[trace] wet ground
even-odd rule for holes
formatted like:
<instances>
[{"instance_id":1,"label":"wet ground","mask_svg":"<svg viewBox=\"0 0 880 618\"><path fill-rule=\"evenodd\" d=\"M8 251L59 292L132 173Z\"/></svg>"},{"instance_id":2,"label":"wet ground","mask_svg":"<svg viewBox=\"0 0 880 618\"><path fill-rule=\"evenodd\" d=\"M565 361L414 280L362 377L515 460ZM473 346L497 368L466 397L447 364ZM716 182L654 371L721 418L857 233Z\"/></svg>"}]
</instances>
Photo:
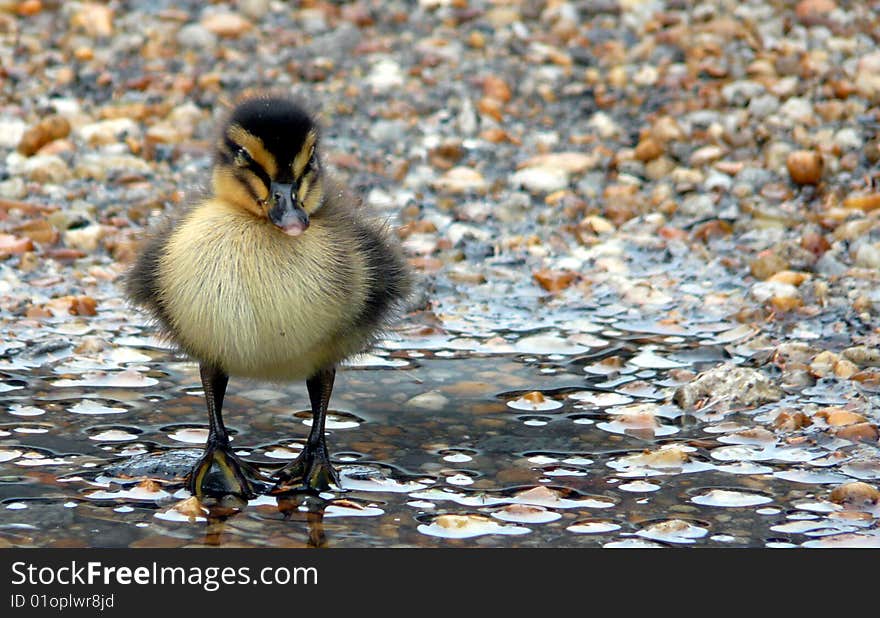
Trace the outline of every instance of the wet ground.
<instances>
[{"instance_id":1,"label":"wet ground","mask_svg":"<svg viewBox=\"0 0 880 618\"><path fill-rule=\"evenodd\" d=\"M513 307L507 314L508 329L498 333L479 332L481 320L462 321L456 334L441 334L427 327L390 339L338 375L327 437L346 490L319 495L260 496L239 512L207 511L190 500L182 482L208 432L196 366L170 354L119 315L117 345L109 354L76 354L63 345L9 351L1 372L6 408L0 434L0 540L15 546L175 547L180 546L642 546L675 545L775 547L878 544L877 507L870 495L831 496L831 488L880 477L875 447L833 437L821 421L795 431L773 433L773 423L784 411L826 409L875 399L877 385L848 386L829 381L783 392L758 377L739 386L755 395L749 406L729 405L720 394L706 396L697 410L684 411L681 385L693 382L694 372L761 356L754 329L723 321L698 321L677 325L628 318L624 307L612 305L555 312L552 324L536 332L517 325ZM283 387L232 380L224 412L238 453L268 474L298 454L308 430L307 397L302 384Z\"/></svg>"},{"instance_id":2,"label":"wet ground","mask_svg":"<svg viewBox=\"0 0 880 618\"><path fill-rule=\"evenodd\" d=\"M331 546L880 546L880 135L880 13L876 2L613 0L408 0L292 3L0 0L0 546L326 545ZM306 100L321 118L325 168L392 225L418 278L417 292L396 330L372 353L338 375L328 442L345 491L314 497L260 497L240 512L207 512L185 494L183 479L206 436L207 419L194 365L162 348L142 315L125 304L119 283L147 228L206 187L216 126L238 95L271 87ZM305 387L231 381L225 413L240 453L268 473L296 456L309 428Z\"/></svg>"}]
</instances>

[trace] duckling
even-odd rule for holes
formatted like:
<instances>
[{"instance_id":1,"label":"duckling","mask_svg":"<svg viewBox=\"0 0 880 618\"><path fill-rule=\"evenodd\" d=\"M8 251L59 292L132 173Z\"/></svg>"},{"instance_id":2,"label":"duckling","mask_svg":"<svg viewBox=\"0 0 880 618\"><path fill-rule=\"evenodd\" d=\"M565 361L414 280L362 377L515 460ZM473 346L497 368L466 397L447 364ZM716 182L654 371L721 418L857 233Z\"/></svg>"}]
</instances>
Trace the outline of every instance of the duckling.
<instances>
[{"instance_id":1,"label":"duckling","mask_svg":"<svg viewBox=\"0 0 880 618\"><path fill-rule=\"evenodd\" d=\"M305 446L297 459L274 475L276 491L326 489L340 481L329 459L324 430L337 364L369 347L401 307L411 288L411 278L399 246L386 227L364 206L351 199L324 170L319 152L319 131L315 119L297 102L282 96L264 95L245 99L235 107L223 125L215 146L210 195L159 226L142 248L126 278L126 292L132 301L150 311L163 334L198 363L209 416L209 434L204 452L189 475L189 488L195 496L212 501L231 496L248 499L267 487L257 470L233 454L221 415L229 375L273 381L305 380L314 418Z\"/></svg>"}]
</instances>

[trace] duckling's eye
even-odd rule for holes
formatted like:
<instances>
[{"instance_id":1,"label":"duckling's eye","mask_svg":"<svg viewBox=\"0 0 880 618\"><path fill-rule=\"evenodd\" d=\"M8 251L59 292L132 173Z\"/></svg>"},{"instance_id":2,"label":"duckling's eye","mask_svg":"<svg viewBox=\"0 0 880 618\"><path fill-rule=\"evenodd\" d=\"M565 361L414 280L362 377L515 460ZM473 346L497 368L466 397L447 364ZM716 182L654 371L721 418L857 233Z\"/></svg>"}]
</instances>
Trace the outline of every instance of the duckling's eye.
<instances>
[{"instance_id":1,"label":"duckling's eye","mask_svg":"<svg viewBox=\"0 0 880 618\"><path fill-rule=\"evenodd\" d=\"M241 167L245 167L249 166L252 161L252 159L248 152L242 147L235 147L234 154L234 162L236 166Z\"/></svg>"}]
</instances>

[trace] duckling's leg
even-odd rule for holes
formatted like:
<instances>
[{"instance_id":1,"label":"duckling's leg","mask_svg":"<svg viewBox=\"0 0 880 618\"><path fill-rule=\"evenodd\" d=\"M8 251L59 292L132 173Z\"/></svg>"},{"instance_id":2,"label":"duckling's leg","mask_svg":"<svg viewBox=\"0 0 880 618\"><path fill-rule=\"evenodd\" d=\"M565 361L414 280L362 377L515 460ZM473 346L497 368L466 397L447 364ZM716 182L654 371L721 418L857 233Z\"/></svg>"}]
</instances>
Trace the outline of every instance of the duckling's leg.
<instances>
[{"instance_id":1,"label":"duckling's leg","mask_svg":"<svg viewBox=\"0 0 880 618\"><path fill-rule=\"evenodd\" d=\"M336 371L334 366L319 371L306 381L312 409L313 421L306 444L297 459L276 473L277 485L281 490L292 488L291 484L299 484L302 489L323 490L329 489L331 484L340 486L339 478L329 459L324 432L327 409L333 386Z\"/></svg>"},{"instance_id":2,"label":"duckling's leg","mask_svg":"<svg viewBox=\"0 0 880 618\"><path fill-rule=\"evenodd\" d=\"M257 496L256 488L262 485L259 472L248 464L240 460L233 452L229 444L229 437L222 419L222 408L228 377L222 370L205 364L200 364L200 373L206 400L209 416L210 429L205 451L190 474L189 483L190 492L202 501L206 498L221 499L226 496L233 496L244 500Z\"/></svg>"}]
</instances>

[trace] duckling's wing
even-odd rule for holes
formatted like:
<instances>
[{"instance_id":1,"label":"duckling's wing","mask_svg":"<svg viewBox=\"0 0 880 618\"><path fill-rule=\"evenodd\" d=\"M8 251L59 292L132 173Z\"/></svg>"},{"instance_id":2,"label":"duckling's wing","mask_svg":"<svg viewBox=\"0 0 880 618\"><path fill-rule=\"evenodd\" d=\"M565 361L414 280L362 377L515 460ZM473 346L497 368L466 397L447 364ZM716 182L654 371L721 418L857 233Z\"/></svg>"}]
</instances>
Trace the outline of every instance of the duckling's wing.
<instances>
[{"instance_id":1,"label":"duckling's wing","mask_svg":"<svg viewBox=\"0 0 880 618\"><path fill-rule=\"evenodd\" d=\"M380 223L374 220L363 220L357 222L356 242L365 259L368 272L367 294L355 321L358 326L365 329L381 328L395 312L401 309L412 287L411 276L398 243L392 235L387 223Z\"/></svg>"}]
</instances>

